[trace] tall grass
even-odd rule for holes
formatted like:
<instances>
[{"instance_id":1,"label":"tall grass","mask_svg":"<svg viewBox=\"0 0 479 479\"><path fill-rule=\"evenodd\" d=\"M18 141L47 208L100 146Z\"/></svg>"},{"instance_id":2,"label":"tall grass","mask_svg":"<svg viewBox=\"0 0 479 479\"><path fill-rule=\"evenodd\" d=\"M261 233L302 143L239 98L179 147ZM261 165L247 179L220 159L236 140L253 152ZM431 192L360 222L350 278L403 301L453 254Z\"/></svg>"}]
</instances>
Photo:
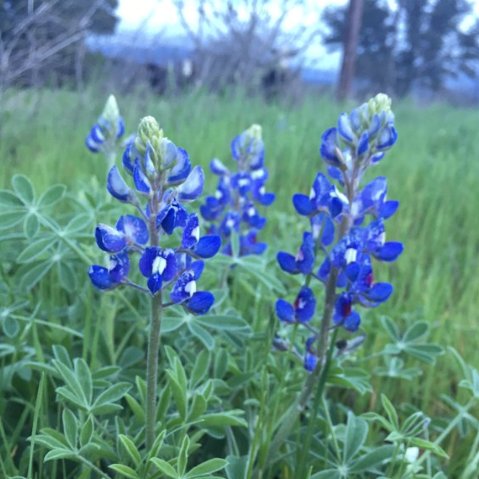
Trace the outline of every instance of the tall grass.
<instances>
[{"instance_id":1,"label":"tall grass","mask_svg":"<svg viewBox=\"0 0 479 479\"><path fill-rule=\"evenodd\" d=\"M400 140L393 151L375 170L375 174L388 176L390 184L389 197L401 200L400 212L390 222L388 238L405 241L405 252L398 263L380 272L382 280L391 279L395 286L393 301L369 317L376 322L378 314L386 314L399 321L403 314L412 314L431 323L435 342L456 347L470 364L479 363L479 354L477 346L479 297L479 144L476 133L479 122L479 111L455 108L438 104L422 108L406 101L394 104ZM339 112L348 106L334 104L328 98L309 96L300 104L289 106L282 102L268 103L239 94L221 97L194 93L171 98L157 96L142 91L118 99L127 126L132 128L144 114L154 115L167 129L168 136L189 151L195 162L206 166L214 155L229 162L229 142L234 135L254 122L262 124L271 176L271 189L277 193L278 200L270 210L272 217L264 234L272 243L271 249L293 249L291 231L299 231L306 225L294 224L290 196L297 191L307 191L315 172L324 167L317 152L321 132L335 121ZM103 185L106 166L102 158L89 154L83 143L85 135L101 110L106 97L91 88L82 94L60 91L24 92L5 99L0 135L0 184L7 187L13 173L26 173L40 191L52 183L62 182L75 190L81 182ZM426 368L420 381L399 381L377 387L392 388L391 394L397 401L415 397L423 408L433 412L439 393L449 391L454 381L450 367L443 358L436 366ZM377 348L383 340L379 334L368 339L369 347ZM211 177L206 187L211 191L213 185Z\"/></svg>"}]
</instances>

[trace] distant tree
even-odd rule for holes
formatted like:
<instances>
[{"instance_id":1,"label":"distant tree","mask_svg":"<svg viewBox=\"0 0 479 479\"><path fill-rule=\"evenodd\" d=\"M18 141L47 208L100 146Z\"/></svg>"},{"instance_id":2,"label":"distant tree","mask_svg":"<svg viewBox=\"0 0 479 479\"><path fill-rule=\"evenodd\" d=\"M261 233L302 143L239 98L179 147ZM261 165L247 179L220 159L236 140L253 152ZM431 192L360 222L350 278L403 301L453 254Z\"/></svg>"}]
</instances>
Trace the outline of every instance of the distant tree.
<instances>
[{"instance_id":1,"label":"distant tree","mask_svg":"<svg viewBox=\"0 0 479 479\"><path fill-rule=\"evenodd\" d=\"M387 0L365 0L363 20L359 38L357 69L358 77L368 80L372 88L394 91L401 95L407 94L413 86L425 86L434 90L440 89L448 77L454 76L461 72L471 75L477 74L479 66L479 23L473 12L472 4L466 0L398 0L396 9L391 9ZM331 7L325 10L324 18L330 30L324 37L325 43L336 49L341 47L347 24L345 8Z\"/></svg>"},{"instance_id":2,"label":"distant tree","mask_svg":"<svg viewBox=\"0 0 479 479\"><path fill-rule=\"evenodd\" d=\"M19 82L30 84L34 84L43 79L73 71L78 67L78 55L82 54L83 41L88 32L105 33L113 33L117 20L114 12L119 0L0 0L0 89Z\"/></svg>"},{"instance_id":3,"label":"distant tree","mask_svg":"<svg viewBox=\"0 0 479 479\"><path fill-rule=\"evenodd\" d=\"M357 58L357 51L363 13L364 4L364 0L350 0L347 15L347 28L343 38L343 55L337 92L338 99L343 100L351 94L352 85L354 77Z\"/></svg>"},{"instance_id":4,"label":"distant tree","mask_svg":"<svg viewBox=\"0 0 479 479\"><path fill-rule=\"evenodd\" d=\"M174 0L183 26L194 46L198 79L204 84L214 89L220 89L232 84L241 85L247 88L265 88L270 95L281 90L281 85L286 85L294 76L291 64L298 68L304 59L303 52L319 37L320 19L319 9L309 11L318 18L307 26L301 21L295 28L287 24L290 13L299 13L304 6L303 0L227 0L213 4L206 0L196 0L199 22L194 26L186 19L184 0Z\"/></svg>"}]
</instances>

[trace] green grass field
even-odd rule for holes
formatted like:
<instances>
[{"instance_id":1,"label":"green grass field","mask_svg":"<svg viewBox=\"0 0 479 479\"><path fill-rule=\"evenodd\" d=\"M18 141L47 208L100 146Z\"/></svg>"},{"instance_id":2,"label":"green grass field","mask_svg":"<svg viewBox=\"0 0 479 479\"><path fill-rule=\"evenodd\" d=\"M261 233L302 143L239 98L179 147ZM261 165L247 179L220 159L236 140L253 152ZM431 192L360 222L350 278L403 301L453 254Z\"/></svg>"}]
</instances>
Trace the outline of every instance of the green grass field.
<instances>
[{"instance_id":1,"label":"green grass field","mask_svg":"<svg viewBox=\"0 0 479 479\"><path fill-rule=\"evenodd\" d=\"M405 252L395 265L380 268L379 277L394 284L395 292L391 301L367 315L369 336L364 347L368 354L378 351L387 340L379 324L379 316L386 315L401 324L406 316L421 319L430 323L434 343L456 348L470 365L479 364L478 338L479 334L479 144L478 138L479 112L477 108L459 109L439 104L421 106L405 101L393 103L399 139L397 145L374 170L374 174L388 176L389 198L401 200L399 212L388 223L388 238L404 242ZM277 194L278 199L268 211L269 222L261 237L270 242L270 253L282 249L293 251L298 247L301 230L308 225L299 223L291 204L291 194L300 191L306 193L316 172L325 168L318 152L320 134L334 123L339 113L353 105L338 105L324 97L308 96L300 104L268 103L241 95L221 98L204 94L189 94L180 97L166 98L139 91L117 99L129 133L146 114L155 116L173 141L187 149L193 161L206 167L213 156L229 162L229 144L233 136L253 123L261 123L266 147L266 161L271 175L269 189ZM93 189L103 189L107 166L102 157L90 154L84 146L84 137L102 109L107 94L89 90L81 94L45 91L33 94L26 92L5 97L0 129L0 187L10 187L10 177L17 172L30 177L38 192L55 183L65 183L71 191L77 191L86 184ZM394 403L411 402L431 415L441 415L440 395L453 393L457 387L457 368L449 355L442 355L434 366L424 365L421 376L410 381L402 379L375 381L375 395L357 399L357 409L362 412L376 404L376 394L385 391ZM445 448L460 457L468 452L454 435ZM206 182L209 192L215 187L213 177ZM273 266L279 279L285 279L278 267Z\"/></svg>"}]
</instances>

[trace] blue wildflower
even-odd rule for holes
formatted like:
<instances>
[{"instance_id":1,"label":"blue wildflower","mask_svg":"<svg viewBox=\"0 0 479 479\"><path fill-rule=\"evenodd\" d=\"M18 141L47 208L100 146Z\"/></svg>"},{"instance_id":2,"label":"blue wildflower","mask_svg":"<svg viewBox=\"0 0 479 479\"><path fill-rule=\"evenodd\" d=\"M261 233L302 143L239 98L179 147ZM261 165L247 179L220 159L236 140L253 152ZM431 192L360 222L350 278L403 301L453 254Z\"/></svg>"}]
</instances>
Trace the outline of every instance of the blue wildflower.
<instances>
[{"instance_id":1,"label":"blue wildflower","mask_svg":"<svg viewBox=\"0 0 479 479\"><path fill-rule=\"evenodd\" d=\"M322 321L326 321L328 334L331 326L353 333L359 329L361 320L357 307L376 307L388 300L393 292L393 285L375 281L373 261L391 262L396 260L403 251L402 242L386 241L385 221L394 215L400 205L397 201L387 199L387 181L385 177L377 177L361 188L361 181L365 171L381 160L398 139L394 124L394 116L390 108L390 99L384 95L379 95L349 113L344 113L340 115L336 126L325 131L321 137L320 153L328 166L327 170L331 180L320 171L314 179L310 194L297 193L291 198L297 214L309 218L310 230L303 233L303 239L296 255L285 252L278 252L277 259L282 270L289 274L304 276L304 282L293 305L281 298L276 303L276 314L281 321L287 323L304 323L313 320L316 302L313 291L309 285L315 279L326 286L328 303L325 307ZM324 351L314 351L313 344L319 337L315 336L307 340L303 365L309 372L316 368L319 360L324 358ZM321 258L320 265L315 264Z\"/></svg>"},{"instance_id":2,"label":"blue wildflower","mask_svg":"<svg viewBox=\"0 0 479 479\"><path fill-rule=\"evenodd\" d=\"M200 209L202 217L210 223L209 231L221 236L223 243L223 254L232 255L231 235L239 235L240 256L263 253L267 247L266 243L262 243L257 241L259 231L263 229L267 220L259 213L258 206L270 206L275 201L275 194L266 191L265 186L268 176L268 172L264 165L264 145L261 136L261 129L258 125L254 125L234 138L231 144L231 155L236 162L237 172L232 172L218 159L213 159L210 164L211 171L219 177L215 194L206 198Z\"/></svg>"},{"instance_id":3,"label":"blue wildflower","mask_svg":"<svg viewBox=\"0 0 479 479\"><path fill-rule=\"evenodd\" d=\"M221 238L217 235L200 235L200 223L197 214L187 212L187 204L197 199L202 193L204 182L204 172L199 166L192 167L187 152L168 139L153 118L147 117L141 121L137 136L126 146L122 161L125 172L131 177L134 187L130 187L116 166L112 166L107 177L107 189L113 197L122 202L132 204L142 216L127 214L120 217L114 227L100 223L95 230L96 242L100 249L111 254L109 268L96 265L91 267L89 273L93 285L100 289L107 290L124 285L143 289L153 296L168 288L172 304L180 304L193 314L205 314L215 301L213 295L206 291L196 291L196 282L200 278L204 263L193 259L205 259L214 256L221 248ZM133 283L128 278L131 256L139 254L138 267L142 276L146 278L147 289ZM163 237L172 237L164 247Z\"/></svg>"}]
</instances>

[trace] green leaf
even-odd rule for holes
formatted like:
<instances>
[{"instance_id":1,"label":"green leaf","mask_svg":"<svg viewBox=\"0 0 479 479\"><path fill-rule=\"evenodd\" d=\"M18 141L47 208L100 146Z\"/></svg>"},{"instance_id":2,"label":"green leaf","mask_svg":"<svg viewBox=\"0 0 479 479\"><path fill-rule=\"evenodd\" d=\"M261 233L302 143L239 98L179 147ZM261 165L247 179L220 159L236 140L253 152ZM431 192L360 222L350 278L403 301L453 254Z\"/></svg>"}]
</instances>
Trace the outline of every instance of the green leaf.
<instances>
[{"instance_id":1,"label":"green leaf","mask_svg":"<svg viewBox=\"0 0 479 479\"><path fill-rule=\"evenodd\" d=\"M69 409L65 409L62 415L63 423L63 427L66 439L72 450L76 449L77 444L78 430L78 424L77 419L73 413Z\"/></svg>"},{"instance_id":2,"label":"green leaf","mask_svg":"<svg viewBox=\"0 0 479 479\"><path fill-rule=\"evenodd\" d=\"M20 330L20 326L18 320L10 315L6 317L5 317L3 321L2 328L6 336L10 337L8 338L13 338L17 336Z\"/></svg>"},{"instance_id":3,"label":"green leaf","mask_svg":"<svg viewBox=\"0 0 479 479\"><path fill-rule=\"evenodd\" d=\"M78 215L75 215L70 221L65 228L65 232L69 233L69 234L81 232L90 232L91 222L91 216L87 214L82 214Z\"/></svg>"},{"instance_id":4,"label":"green leaf","mask_svg":"<svg viewBox=\"0 0 479 479\"><path fill-rule=\"evenodd\" d=\"M41 430L41 434L35 437L35 442L40 444L48 448L53 449L68 449L68 444L63 434L51 428L44 428Z\"/></svg>"},{"instance_id":5,"label":"green leaf","mask_svg":"<svg viewBox=\"0 0 479 479\"><path fill-rule=\"evenodd\" d=\"M400 339L400 333L398 328L394 322L388 317L383 315L380 319L381 323L383 327L386 331L390 338L394 341L396 341Z\"/></svg>"},{"instance_id":6,"label":"green leaf","mask_svg":"<svg viewBox=\"0 0 479 479\"><path fill-rule=\"evenodd\" d=\"M313 474L310 479L340 479L343 477L337 469L329 469Z\"/></svg>"},{"instance_id":7,"label":"green leaf","mask_svg":"<svg viewBox=\"0 0 479 479\"><path fill-rule=\"evenodd\" d=\"M192 334L194 336L203 343L204 346L210 351L214 349L215 344L215 340L211 334L204 328L197 323L193 321L189 321L187 324L188 328Z\"/></svg>"},{"instance_id":8,"label":"green leaf","mask_svg":"<svg viewBox=\"0 0 479 479\"><path fill-rule=\"evenodd\" d=\"M196 322L206 327L214 329L230 331L234 331L246 329L250 329L250 327L246 321L239 316L233 315L205 315L196 317Z\"/></svg>"},{"instance_id":9,"label":"green leaf","mask_svg":"<svg viewBox=\"0 0 479 479\"><path fill-rule=\"evenodd\" d=\"M22 276L19 283L19 289L23 291L29 291L48 273L51 268L53 263L49 261L45 261L28 268L27 269Z\"/></svg>"},{"instance_id":10,"label":"green leaf","mask_svg":"<svg viewBox=\"0 0 479 479\"><path fill-rule=\"evenodd\" d=\"M22 207L23 205L22 201L11 191L2 189L1 191L0 189L0 205L2 208L8 209L12 207Z\"/></svg>"},{"instance_id":11,"label":"green leaf","mask_svg":"<svg viewBox=\"0 0 479 479\"><path fill-rule=\"evenodd\" d=\"M432 453L442 458L449 459L448 454L438 445L430 441L415 437L417 438L410 438L409 443L422 449L431 451Z\"/></svg>"},{"instance_id":12,"label":"green leaf","mask_svg":"<svg viewBox=\"0 0 479 479\"><path fill-rule=\"evenodd\" d=\"M346 428L343 455L343 459L345 463L349 463L351 460L358 452L364 444L368 433L368 426L367 422L351 413L349 413Z\"/></svg>"},{"instance_id":13,"label":"green leaf","mask_svg":"<svg viewBox=\"0 0 479 479\"><path fill-rule=\"evenodd\" d=\"M136 446L132 440L127 435L120 434L119 439L122 445L129 456L135 465L135 466L139 466L142 461L141 456Z\"/></svg>"},{"instance_id":14,"label":"green leaf","mask_svg":"<svg viewBox=\"0 0 479 479\"><path fill-rule=\"evenodd\" d=\"M57 263L58 268L58 272L61 285L69 292L74 292L76 288L76 278L75 273L72 267L67 261L61 261Z\"/></svg>"},{"instance_id":15,"label":"green leaf","mask_svg":"<svg viewBox=\"0 0 479 479\"><path fill-rule=\"evenodd\" d=\"M175 470L169 463L164 460L157 458L152 458L151 461L161 472L170 478L177 479L180 477Z\"/></svg>"},{"instance_id":16,"label":"green leaf","mask_svg":"<svg viewBox=\"0 0 479 479\"><path fill-rule=\"evenodd\" d=\"M203 416L200 425L207 427L216 426L220 427L233 426L247 427L247 422L241 416L244 412L241 410L231 410L227 412L215 413L211 413Z\"/></svg>"},{"instance_id":17,"label":"green leaf","mask_svg":"<svg viewBox=\"0 0 479 479\"><path fill-rule=\"evenodd\" d=\"M182 419L185 419L187 414L187 402L186 395L187 391L181 387L179 383L171 370L166 370L168 383L170 388L179 414Z\"/></svg>"},{"instance_id":18,"label":"green leaf","mask_svg":"<svg viewBox=\"0 0 479 479\"><path fill-rule=\"evenodd\" d=\"M82 358L78 358L74 360L74 369L80 383L88 404L90 404L92 400L93 389L92 376L89 368L86 362Z\"/></svg>"},{"instance_id":19,"label":"green leaf","mask_svg":"<svg viewBox=\"0 0 479 479\"><path fill-rule=\"evenodd\" d=\"M189 418L188 416L189 421L193 421L203 414L206 410L207 404L206 400L203 395L199 394L195 394L191 403L191 405L189 413Z\"/></svg>"},{"instance_id":20,"label":"green leaf","mask_svg":"<svg viewBox=\"0 0 479 479\"><path fill-rule=\"evenodd\" d=\"M137 421L141 423L145 422L145 414L144 409L138 402L138 401L128 394L126 394L125 397L126 400Z\"/></svg>"},{"instance_id":21,"label":"green leaf","mask_svg":"<svg viewBox=\"0 0 479 479\"><path fill-rule=\"evenodd\" d=\"M121 406L114 404L117 401L124 397L127 392L131 389L131 385L127 383L123 382L111 386L97 397L92 407L92 411L96 414L106 414L120 410Z\"/></svg>"},{"instance_id":22,"label":"green leaf","mask_svg":"<svg viewBox=\"0 0 479 479\"><path fill-rule=\"evenodd\" d=\"M31 182L27 177L23 175L18 174L14 175L11 181L13 188L17 195L25 204L29 204L33 203L34 197L34 191L33 186Z\"/></svg>"},{"instance_id":23,"label":"green leaf","mask_svg":"<svg viewBox=\"0 0 479 479\"><path fill-rule=\"evenodd\" d=\"M44 462L45 462L52 460L71 459L77 458L76 454L72 451L67 449L55 449L51 451L50 451L46 454L44 458Z\"/></svg>"},{"instance_id":24,"label":"green leaf","mask_svg":"<svg viewBox=\"0 0 479 479\"><path fill-rule=\"evenodd\" d=\"M185 478L190 479L214 473L215 472L224 469L228 463L226 460L218 458L215 458L208 460L203 463L198 465L194 467L186 474Z\"/></svg>"},{"instance_id":25,"label":"green leaf","mask_svg":"<svg viewBox=\"0 0 479 479\"><path fill-rule=\"evenodd\" d=\"M193 387L197 384L200 383L203 378L207 375L210 364L211 358L210 353L206 350L202 350L199 355L195 359L195 363L191 375L190 382Z\"/></svg>"},{"instance_id":26,"label":"green leaf","mask_svg":"<svg viewBox=\"0 0 479 479\"><path fill-rule=\"evenodd\" d=\"M407 344L404 349L405 352L410 355L429 364L434 364L436 357L443 353L443 349L439 346L434 344Z\"/></svg>"},{"instance_id":27,"label":"green leaf","mask_svg":"<svg viewBox=\"0 0 479 479\"><path fill-rule=\"evenodd\" d=\"M190 441L189 437L185 435L182 442L178 455L177 462L177 470L180 477L183 477L185 473L188 460L188 453L190 445Z\"/></svg>"},{"instance_id":28,"label":"green leaf","mask_svg":"<svg viewBox=\"0 0 479 479\"><path fill-rule=\"evenodd\" d=\"M23 227L25 236L30 239L34 237L37 233L39 228L39 222L37 217L35 214L31 214L26 216Z\"/></svg>"},{"instance_id":29,"label":"green leaf","mask_svg":"<svg viewBox=\"0 0 479 479\"><path fill-rule=\"evenodd\" d=\"M57 243L55 241L51 236L40 238L29 244L18 256L16 261L19 263L30 263L40 256Z\"/></svg>"},{"instance_id":30,"label":"green leaf","mask_svg":"<svg viewBox=\"0 0 479 479\"><path fill-rule=\"evenodd\" d=\"M65 185L58 184L51 187L43 193L38 202L38 206L41 208L50 206L62 199L65 193L66 189Z\"/></svg>"},{"instance_id":31,"label":"green leaf","mask_svg":"<svg viewBox=\"0 0 479 479\"><path fill-rule=\"evenodd\" d=\"M92 438L94 429L93 417L91 416L90 415L83 425L80 432L80 445L82 448L89 444Z\"/></svg>"},{"instance_id":32,"label":"green leaf","mask_svg":"<svg viewBox=\"0 0 479 479\"><path fill-rule=\"evenodd\" d=\"M429 327L428 323L423 321L417 321L413 325L409 327L405 334L404 333L403 340L406 342L410 342L415 341L428 333Z\"/></svg>"},{"instance_id":33,"label":"green leaf","mask_svg":"<svg viewBox=\"0 0 479 479\"><path fill-rule=\"evenodd\" d=\"M394 407L388 398L383 394L381 394L381 401L384 408L388 416L388 418L391 423L394 427L397 432L399 429L399 425L398 416L396 411Z\"/></svg>"},{"instance_id":34,"label":"green leaf","mask_svg":"<svg viewBox=\"0 0 479 479\"><path fill-rule=\"evenodd\" d=\"M129 479L140 479L140 477L133 469L128 466L121 464L113 464L108 466L109 468L118 473L128 478Z\"/></svg>"},{"instance_id":35,"label":"green leaf","mask_svg":"<svg viewBox=\"0 0 479 479\"><path fill-rule=\"evenodd\" d=\"M184 317L168 316L164 316L166 317L162 318L161 325L161 333L163 334L171 332L176 330L182 326L185 322L185 318Z\"/></svg>"},{"instance_id":36,"label":"green leaf","mask_svg":"<svg viewBox=\"0 0 479 479\"><path fill-rule=\"evenodd\" d=\"M71 390L65 387L60 387L56 389L56 393L61 397L76 406L80 408L86 410L87 406L82 398L78 398Z\"/></svg>"},{"instance_id":37,"label":"green leaf","mask_svg":"<svg viewBox=\"0 0 479 479\"><path fill-rule=\"evenodd\" d=\"M5 229L9 229L15 226L24 220L25 215L25 211L4 211L0 213L0 230Z\"/></svg>"},{"instance_id":38,"label":"green leaf","mask_svg":"<svg viewBox=\"0 0 479 479\"><path fill-rule=\"evenodd\" d=\"M349 468L350 472L358 473L366 471L370 469L378 466L383 463L383 462L392 458L395 450L396 446L392 445L385 445L373 449L367 453L363 455Z\"/></svg>"},{"instance_id":39,"label":"green leaf","mask_svg":"<svg viewBox=\"0 0 479 479\"><path fill-rule=\"evenodd\" d=\"M234 456L230 455L226 457L227 463L226 470L226 474L228 479L246 479L246 475L248 462L248 456Z\"/></svg>"},{"instance_id":40,"label":"green leaf","mask_svg":"<svg viewBox=\"0 0 479 479\"><path fill-rule=\"evenodd\" d=\"M75 373L64 364L58 360L54 360L53 363L55 367L68 387L68 388L84 405L86 408L89 404L87 400L81 384L78 379Z\"/></svg>"}]
</instances>

